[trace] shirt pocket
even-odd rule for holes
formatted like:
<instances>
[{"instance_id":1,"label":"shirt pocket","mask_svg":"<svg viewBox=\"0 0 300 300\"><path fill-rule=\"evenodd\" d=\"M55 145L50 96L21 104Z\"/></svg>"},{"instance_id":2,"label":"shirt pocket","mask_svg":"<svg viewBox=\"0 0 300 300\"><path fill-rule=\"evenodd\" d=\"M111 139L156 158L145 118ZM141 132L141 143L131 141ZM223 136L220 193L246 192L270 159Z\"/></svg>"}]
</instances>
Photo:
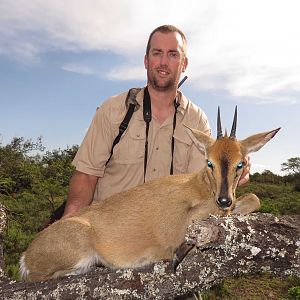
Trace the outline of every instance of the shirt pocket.
<instances>
[{"instance_id":1,"label":"shirt pocket","mask_svg":"<svg viewBox=\"0 0 300 300\"><path fill-rule=\"evenodd\" d=\"M174 170L174 174L185 173L187 173L188 167L191 148L193 142L192 141L189 136L183 136L175 133L174 136L174 156L173 161L174 159L174 166L173 164Z\"/></svg>"},{"instance_id":2,"label":"shirt pocket","mask_svg":"<svg viewBox=\"0 0 300 300\"><path fill-rule=\"evenodd\" d=\"M139 163L144 160L145 140L145 128L144 123L137 126L129 126L119 142L115 147L114 152L112 157L116 163L123 164L132 164Z\"/></svg>"}]
</instances>

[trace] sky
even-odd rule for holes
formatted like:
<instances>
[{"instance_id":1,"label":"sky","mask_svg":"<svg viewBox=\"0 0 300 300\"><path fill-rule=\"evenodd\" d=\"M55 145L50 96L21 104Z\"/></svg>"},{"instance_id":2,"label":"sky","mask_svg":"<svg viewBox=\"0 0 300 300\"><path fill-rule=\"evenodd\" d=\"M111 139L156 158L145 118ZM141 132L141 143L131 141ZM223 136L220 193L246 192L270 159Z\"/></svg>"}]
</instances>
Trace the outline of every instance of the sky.
<instances>
[{"instance_id":1,"label":"sky","mask_svg":"<svg viewBox=\"0 0 300 300\"><path fill-rule=\"evenodd\" d=\"M300 156L299 118L300 114L300 0L201 0L173 1L155 0L148 1L134 0L63 0L0 0L0 141L2 145L9 143L14 136L35 139L41 135L47 150L62 149L81 143L97 107L110 96L138 86L144 86L146 82L146 73L143 62L148 36L153 29L163 24L173 24L185 32L188 42L189 65L185 73L189 77L180 90L205 111L209 119L213 135L216 135L216 109L220 105L223 126L230 131L235 104L238 108L237 138L243 139L253 134L281 127L279 133L259 152L251 154L251 173L267 170L283 175L280 171L281 164L290 158Z\"/></svg>"}]
</instances>

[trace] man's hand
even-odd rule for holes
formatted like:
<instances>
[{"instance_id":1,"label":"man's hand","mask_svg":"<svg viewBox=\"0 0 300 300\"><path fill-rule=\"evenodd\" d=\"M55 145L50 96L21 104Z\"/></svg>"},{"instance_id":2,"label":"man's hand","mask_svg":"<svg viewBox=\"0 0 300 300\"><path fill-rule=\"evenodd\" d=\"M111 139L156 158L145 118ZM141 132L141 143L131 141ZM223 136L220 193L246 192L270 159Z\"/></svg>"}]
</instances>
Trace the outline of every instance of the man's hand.
<instances>
[{"instance_id":1,"label":"man's hand","mask_svg":"<svg viewBox=\"0 0 300 300\"><path fill-rule=\"evenodd\" d=\"M250 158L251 157L247 156L244 161L245 165L243 171L243 172L238 183L238 186L240 186L248 182L249 181L250 167L251 167Z\"/></svg>"}]
</instances>

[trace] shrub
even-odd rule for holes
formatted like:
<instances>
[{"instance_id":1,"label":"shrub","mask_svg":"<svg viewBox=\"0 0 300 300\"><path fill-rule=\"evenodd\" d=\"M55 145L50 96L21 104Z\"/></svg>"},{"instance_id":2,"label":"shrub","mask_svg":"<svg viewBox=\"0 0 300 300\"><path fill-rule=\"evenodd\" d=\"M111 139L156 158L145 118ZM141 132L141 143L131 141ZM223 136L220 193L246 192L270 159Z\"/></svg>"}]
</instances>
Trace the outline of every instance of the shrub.
<instances>
[{"instance_id":1,"label":"shrub","mask_svg":"<svg viewBox=\"0 0 300 300\"><path fill-rule=\"evenodd\" d=\"M294 191L299 192L300 192L300 180L298 180L295 182Z\"/></svg>"},{"instance_id":2,"label":"shrub","mask_svg":"<svg viewBox=\"0 0 300 300\"><path fill-rule=\"evenodd\" d=\"M288 293L289 299L298 300L300 300L300 286L295 286L297 287L293 287L288 290Z\"/></svg>"}]
</instances>

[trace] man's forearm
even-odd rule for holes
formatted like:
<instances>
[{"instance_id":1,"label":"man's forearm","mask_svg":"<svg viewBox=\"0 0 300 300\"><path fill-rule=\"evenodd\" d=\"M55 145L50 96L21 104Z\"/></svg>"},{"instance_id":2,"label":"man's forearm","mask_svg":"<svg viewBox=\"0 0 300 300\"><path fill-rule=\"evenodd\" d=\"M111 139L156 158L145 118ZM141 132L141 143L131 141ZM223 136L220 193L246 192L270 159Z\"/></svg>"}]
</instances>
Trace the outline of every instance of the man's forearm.
<instances>
[{"instance_id":1,"label":"man's forearm","mask_svg":"<svg viewBox=\"0 0 300 300\"><path fill-rule=\"evenodd\" d=\"M86 174L76 171L70 181L68 197L64 213L64 217L72 215L84 207L88 206L92 202L95 189L98 179L98 177L91 175Z\"/></svg>"}]
</instances>

